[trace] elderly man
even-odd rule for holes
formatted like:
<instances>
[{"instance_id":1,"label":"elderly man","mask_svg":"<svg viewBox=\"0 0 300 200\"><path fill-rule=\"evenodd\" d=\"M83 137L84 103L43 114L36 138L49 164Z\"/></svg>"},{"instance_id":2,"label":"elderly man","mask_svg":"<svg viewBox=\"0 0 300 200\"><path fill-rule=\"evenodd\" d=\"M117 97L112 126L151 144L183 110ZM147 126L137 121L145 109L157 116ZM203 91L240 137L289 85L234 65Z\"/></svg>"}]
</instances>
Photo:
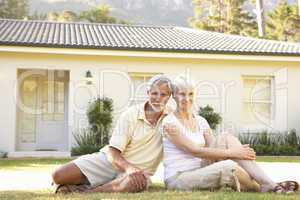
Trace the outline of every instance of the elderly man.
<instances>
[{"instance_id":1,"label":"elderly man","mask_svg":"<svg viewBox=\"0 0 300 200\"><path fill-rule=\"evenodd\" d=\"M125 192L137 192L146 190L149 185L149 177L153 175L162 158L162 139L158 130L162 120L167 113L166 106L171 94L170 80L162 75L153 77L149 82L147 91L148 99L144 104L136 105L129 108L121 115L113 132L108 146L104 147L101 151L96 153L82 156L71 162L57 169L53 174L53 181L57 186L56 192Z\"/></svg>"}]
</instances>

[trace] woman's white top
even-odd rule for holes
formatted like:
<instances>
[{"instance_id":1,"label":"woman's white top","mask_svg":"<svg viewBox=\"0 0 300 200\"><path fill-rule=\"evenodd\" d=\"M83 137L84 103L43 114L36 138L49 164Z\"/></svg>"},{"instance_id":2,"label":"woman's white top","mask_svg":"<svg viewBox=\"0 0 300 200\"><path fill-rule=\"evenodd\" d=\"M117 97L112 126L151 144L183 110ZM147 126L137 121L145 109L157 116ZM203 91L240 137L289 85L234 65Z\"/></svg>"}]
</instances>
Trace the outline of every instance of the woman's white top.
<instances>
[{"instance_id":1,"label":"woman's white top","mask_svg":"<svg viewBox=\"0 0 300 200\"><path fill-rule=\"evenodd\" d=\"M201 159L190 154L176 147L167 137L162 129L163 139L164 159L163 157L164 171L164 179L166 180L171 177L175 175L176 173L193 169L201 167ZM185 127L182 124L173 113L171 113L163 119L162 123L162 127L166 124L173 124L178 126L182 130L180 134L184 134L193 142L200 145L204 145L205 143L204 137L203 133L210 129L209 125L206 119L200 116L195 116L196 120L198 123L198 128L197 132L193 132L189 130Z\"/></svg>"}]
</instances>

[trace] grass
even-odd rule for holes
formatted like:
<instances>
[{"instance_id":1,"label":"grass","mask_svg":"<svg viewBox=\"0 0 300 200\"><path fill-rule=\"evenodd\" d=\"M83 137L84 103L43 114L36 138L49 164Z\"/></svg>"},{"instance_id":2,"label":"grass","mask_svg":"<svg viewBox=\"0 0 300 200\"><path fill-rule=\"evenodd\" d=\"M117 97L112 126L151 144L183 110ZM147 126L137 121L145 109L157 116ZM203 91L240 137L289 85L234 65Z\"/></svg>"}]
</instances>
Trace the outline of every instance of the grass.
<instances>
[{"instance_id":1,"label":"grass","mask_svg":"<svg viewBox=\"0 0 300 200\"><path fill-rule=\"evenodd\" d=\"M220 191L211 192L207 191L169 191L165 190L163 186L156 185L150 188L147 192L131 194L127 193L123 194L117 193L111 194L107 193L87 194L81 194L59 195L55 195L49 190L35 191L31 192L19 191L14 191L6 192L8 191L0 192L0 199L7 200L13 199L16 200L22 199L39 200L44 200L49 199L54 200L73 199L71 200L88 199L95 200L104 199L108 200L117 199L140 199L144 200L163 199L205 199L236 200L240 199L244 200L263 199L295 200L300 198L300 192L292 195L281 194L277 194L245 193L240 193L234 192L229 189L223 189Z\"/></svg>"},{"instance_id":2,"label":"grass","mask_svg":"<svg viewBox=\"0 0 300 200\"><path fill-rule=\"evenodd\" d=\"M0 200L12 199L19 200L23 199L42 200L50 199L54 200L73 199L71 200L88 199L94 200L103 199L140 199L144 200L149 199L206 199L234 200L241 199L245 200L249 199L283 199L281 200L290 199L300 199L300 191L292 195L267 194L251 193L238 193L228 189L223 189L220 191L211 192L207 191L195 191L191 192L185 191L184 192L178 191L166 191L162 184L156 184L150 188L149 191L141 193L131 194L109 194L105 193L91 194L82 194L60 195L54 195L52 190L22 191L0 191ZM25 159L0 159L0 170L17 171L40 171L49 172L59 165L64 164L72 160L73 159L56 159L44 158L40 159L30 158ZM261 156L256 159L261 162L300 162L300 157L277 157Z\"/></svg>"},{"instance_id":3,"label":"grass","mask_svg":"<svg viewBox=\"0 0 300 200\"><path fill-rule=\"evenodd\" d=\"M42 171L47 171L51 170L57 166L61 164L64 164L72 160L71 158L67 158L61 159L62 158L57 159L49 158L43 158L39 159L35 158L28 158L24 159L0 159L0 170L9 170L13 171L28 170L28 171L32 170L37 171L35 170Z\"/></svg>"},{"instance_id":4,"label":"grass","mask_svg":"<svg viewBox=\"0 0 300 200\"><path fill-rule=\"evenodd\" d=\"M285 162L296 163L300 163L300 156L257 156L257 161L260 162Z\"/></svg>"},{"instance_id":5,"label":"grass","mask_svg":"<svg viewBox=\"0 0 300 200\"><path fill-rule=\"evenodd\" d=\"M39 159L35 158L28 158L24 159L0 159L0 169L5 170L35 170L46 171L50 169L52 169L58 165L67 163L68 162L75 158L71 158L58 159L48 158L43 158ZM258 162L283 162L300 163L300 156L258 156L257 159Z\"/></svg>"}]
</instances>

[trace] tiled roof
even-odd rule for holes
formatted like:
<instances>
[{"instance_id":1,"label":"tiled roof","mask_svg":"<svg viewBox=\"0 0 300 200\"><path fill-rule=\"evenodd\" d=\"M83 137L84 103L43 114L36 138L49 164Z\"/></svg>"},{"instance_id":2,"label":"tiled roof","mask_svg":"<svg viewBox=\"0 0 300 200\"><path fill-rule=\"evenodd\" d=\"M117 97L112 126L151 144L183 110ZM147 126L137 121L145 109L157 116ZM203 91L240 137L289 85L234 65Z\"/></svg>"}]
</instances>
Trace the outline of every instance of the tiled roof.
<instances>
[{"instance_id":1,"label":"tiled roof","mask_svg":"<svg viewBox=\"0 0 300 200\"><path fill-rule=\"evenodd\" d=\"M200 31L188 28L179 27L163 26L124 25L110 24L82 23L65 23L41 21L29 21L0 19L0 45L12 45L17 46L40 47L78 48L91 49L103 49L157 51L180 52L207 53L239 54L270 55L287 55L300 56L300 45L295 43L291 43L245 37L205 31Z\"/></svg>"}]
</instances>

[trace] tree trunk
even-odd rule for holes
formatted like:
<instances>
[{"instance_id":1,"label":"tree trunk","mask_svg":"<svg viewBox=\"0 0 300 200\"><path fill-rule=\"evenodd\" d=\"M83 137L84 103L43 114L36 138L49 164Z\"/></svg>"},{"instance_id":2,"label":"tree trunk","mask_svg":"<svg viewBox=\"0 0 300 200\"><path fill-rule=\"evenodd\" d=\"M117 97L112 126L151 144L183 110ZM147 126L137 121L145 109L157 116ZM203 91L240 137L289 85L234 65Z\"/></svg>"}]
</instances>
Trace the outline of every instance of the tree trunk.
<instances>
[{"instance_id":1,"label":"tree trunk","mask_svg":"<svg viewBox=\"0 0 300 200\"><path fill-rule=\"evenodd\" d=\"M298 14L300 17L300 0L298 0Z\"/></svg>"},{"instance_id":2,"label":"tree trunk","mask_svg":"<svg viewBox=\"0 0 300 200\"><path fill-rule=\"evenodd\" d=\"M258 32L260 37L263 37L265 32L264 27L264 13L263 4L263 0L256 0L256 12L257 16Z\"/></svg>"}]
</instances>

